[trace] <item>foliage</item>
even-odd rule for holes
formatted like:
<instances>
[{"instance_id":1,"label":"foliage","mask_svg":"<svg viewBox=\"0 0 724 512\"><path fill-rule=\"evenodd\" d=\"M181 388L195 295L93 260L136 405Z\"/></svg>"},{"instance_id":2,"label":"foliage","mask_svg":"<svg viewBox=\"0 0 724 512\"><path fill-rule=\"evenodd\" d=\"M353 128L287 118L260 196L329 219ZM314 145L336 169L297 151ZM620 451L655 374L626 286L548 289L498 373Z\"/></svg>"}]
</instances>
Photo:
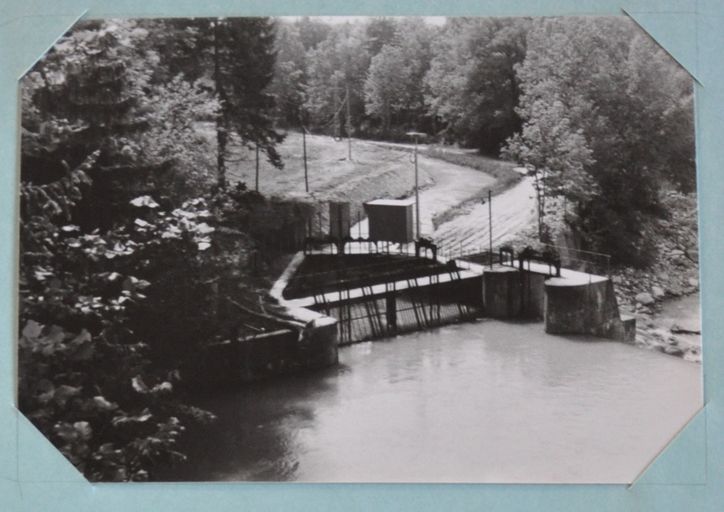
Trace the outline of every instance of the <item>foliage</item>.
<instances>
[{"instance_id":1,"label":"foliage","mask_svg":"<svg viewBox=\"0 0 724 512\"><path fill-rule=\"evenodd\" d=\"M23 100L22 179L39 183L50 183L61 177L67 168L76 166L91 152L100 151L96 164L88 172L93 178L93 190L74 212L75 221L86 227L108 227L127 211L127 201L139 193L147 193L162 188L177 203L206 187L213 167L208 149L195 131L195 123L201 118L215 117L219 105L200 81L188 82L180 73L165 81L155 76L169 74L154 45L150 30L132 19L82 23L63 37L22 81Z\"/></svg>"},{"instance_id":2,"label":"foliage","mask_svg":"<svg viewBox=\"0 0 724 512\"><path fill-rule=\"evenodd\" d=\"M563 197L568 222L578 233L588 248L613 254L616 262L643 265L650 261L655 249L651 241L654 220L666 214L659 203L662 185L668 180L687 190L693 185L693 119L690 78L652 41L636 33L634 25L618 19L586 19L569 20L551 19L538 21L528 35L526 59L518 69L521 91L519 114L524 120L522 131L510 139L506 153L535 170L543 212L546 197Z\"/></svg>"},{"instance_id":3,"label":"foliage","mask_svg":"<svg viewBox=\"0 0 724 512\"><path fill-rule=\"evenodd\" d=\"M422 21L405 21L395 25L394 36L390 43L382 46L372 59L364 86L366 114L381 121L381 135L389 135L392 125L419 130L426 129L426 111L424 101L424 84L423 79L429 68L432 57L431 51L432 31Z\"/></svg>"},{"instance_id":4,"label":"foliage","mask_svg":"<svg viewBox=\"0 0 724 512\"><path fill-rule=\"evenodd\" d=\"M271 18L228 18L212 21L211 32L213 34L214 68L213 78L218 98L221 104L221 116L225 129L232 129L249 148L259 147L275 167L284 167L275 145L283 140L283 136L274 130L273 123L274 98L267 89L273 78L275 58L274 45L275 25Z\"/></svg>"},{"instance_id":5,"label":"foliage","mask_svg":"<svg viewBox=\"0 0 724 512\"><path fill-rule=\"evenodd\" d=\"M365 105L367 113L382 120L382 133L389 132L393 113L398 112L403 107L407 90L405 86L409 79L406 72L405 58L400 48L386 44L372 59L371 65L364 85L365 95Z\"/></svg>"},{"instance_id":6,"label":"foliage","mask_svg":"<svg viewBox=\"0 0 724 512\"><path fill-rule=\"evenodd\" d=\"M332 29L328 24L306 16L303 17L293 24L298 28L300 40L306 52L307 51L315 49L319 44L327 38Z\"/></svg>"},{"instance_id":7,"label":"foliage","mask_svg":"<svg viewBox=\"0 0 724 512\"><path fill-rule=\"evenodd\" d=\"M398 32L397 22L395 18L385 17L374 17L365 26L366 49L369 54L373 58L382 51L383 47L392 45Z\"/></svg>"},{"instance_id":8,"label":"foliage","mask_svg":"<svg viewBox=\"0 0 724 512\"><path fill-rule=\"evenodd\" d=\"M138 163L141 159L134 136L143 131L147 123L140 102L143 97L155 57L139 49L146 33L131 20L82 23L61 39L23 80L23 162L24 178L42 182L52 181L64 171L56 166L54 174L51 164L65 161L69 167L78 166L89 153L100 150L96 166L101 167L119 163Z\"/></svg>"},{"instance_id":9,"label":"foliage","mask_svg":"<svg viewBox=\"0 0 724 512\"><path fill-rule=\"evenodd\" d=\"M364 84L370 61L370 57L365 48L366 42L364 27L356 24L347 23L332 28L327 38L307 53L308 71L305 108L310 114L311 120L318 129L340 136L342 127L346 122L346 111L342 107L349 89L350 122L353 128L358 126L364 114Z\"/></svg>"},{"instance_id":10,"label":"foliage","mask_svg":"<svg viewBox=\"0 0 724 512\"><path fill-rule=\"evenodd\" d=\"M184 459L174 446L186 420L210 420L210 414L185 405L174 398L182 376L170 366L162 369L150 361L155 340L142 338L133 328L132 315L135 307L146 307L147 294L152 294L154 285L143 277L153 274L153 264L175 265L171 255L184 254L201 262L210 247L212 227L202 220L210 214L199 201L168 213L159 211L159 205L148 196L134 199L134 207L145 213L132 224L104 233L82 233L78 227L68 223L73 206L90 186L87 172L99 157L96 152L77 169L46 185L21 184L20 334L19 347L19 407L33 422L90 480L146 480L155 464Z\"/></svg>"},{"instance_id":11,"label":"foliage","mask_svg":"<svg viewBox=\"0 0 724 512\"><path fill-rule=\"evenodd\" d=\"M436 37L433 47L434 56L425 80L428 89L426 100L430 113L443 122L446 139L476 148L487 154L496 155L505 140L520 128L520 121L515 110L519 94L515 67L524 60L526 49L526 35L529 23L527 19L487 18L456 18L448 21L442 32Z\"/></svg>"},{"instance_id":12,"label":"foliage","mask_svg":"<svg viewBox=\"0 0 724 512\"><path fill-rule=\"evenodd\" d=\"M270 93L274 95L276 107L276 118L279 123L292 127L299 127L300 123L304 120L303 107L306 98L304 88L306 80L306 55L297 24L290 24L280 23L278 27L275 42L275 49L276 55L274 77L269 88Z\"/></svg>"},{"instance_id":13,"label":"foliage","mask_svg":"<svg viewBox=\"0 0 724 512\"><path fill-rule=\"evenodd\" d=\"M149 112L148 116L151 120L143 138L139 143L139 149L149 160L157 162L172 162L173 168L170 179L158 186L177 203L186 198L202 194L210 189L215 177L215 164L212 151L207 140L197 129L198 120L206 118L214 118L218 115L219 105L215 98L204 89L201 80L191 83L184 79L183 75L177 75L166 83L149 86L149 93L143 101Z\"/></svg>"}]
</instances>

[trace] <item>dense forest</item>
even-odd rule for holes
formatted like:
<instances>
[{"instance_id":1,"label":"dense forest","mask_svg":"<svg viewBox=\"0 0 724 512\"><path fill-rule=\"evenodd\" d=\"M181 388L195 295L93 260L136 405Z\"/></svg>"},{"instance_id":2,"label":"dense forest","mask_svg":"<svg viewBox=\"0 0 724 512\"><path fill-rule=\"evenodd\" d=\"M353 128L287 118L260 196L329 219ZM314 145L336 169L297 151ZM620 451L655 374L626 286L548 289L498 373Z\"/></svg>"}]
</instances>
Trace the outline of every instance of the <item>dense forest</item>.
<instances>
[{"instance_id":1,"label":"dense forest","mask_svg":"<svg viewBox=\"0 0 724 512\"><path fill-rule=\"evenodd\" d=\"M695 190L693 98L693 80L670 56L629 20L622 18L563 18L539 19L451 18L442 26L428 25L421 19L376 18L365 23L325 24L308 18L278 26L276 74L271 89L277 97L277 119L293 128L305 123L314 130L340 136L350 131L354 136L403 141L408 130L428 132L433 142L477 149L484 154L504 157L528 166L536 177L541 223L539 235L545 239L564 225L575 230L584 248L609 253L620 264L646 265L653 258L652 221L666 215L659 196L662 189L672 188L687 193ZM339 105L348 98L351 120Z\"/></svg>"},{"instance_id":2,"label":"dense forest","mask_svg":"<svg viewBox=\"0 0 724 512\"><path fill-rule=\"evenodd\" d=\"M575 232L583 248L611 253L617 264L645 266L655 257L651 236L657 221L668 216L663 191L693 192L695 185L692 79L632 23L623 18L515 19L458 18L437 27L420 19L373 18L357 22L328 24L314 19L227 18L83 21L62 37L22 80L22 124L19 388L20 408L92 480L145 480L155 465L183 458L174 445L187 423L212 420L209 414L185 404L183 364L200 344L229 336L219 299L256 300L256 254L280 226L300 217L303 205L284 206L228 180L226 170L239 146L258 152L283 173L284 161L276 149L288 130L402 142L410 129L425 132L433 144L453 144L526 165L535 178L542 240L561 228ZM213 125L214 141L201 134L200 125ZM255 216L262 209L275 215Z\"/></svg>"}]
</instances>

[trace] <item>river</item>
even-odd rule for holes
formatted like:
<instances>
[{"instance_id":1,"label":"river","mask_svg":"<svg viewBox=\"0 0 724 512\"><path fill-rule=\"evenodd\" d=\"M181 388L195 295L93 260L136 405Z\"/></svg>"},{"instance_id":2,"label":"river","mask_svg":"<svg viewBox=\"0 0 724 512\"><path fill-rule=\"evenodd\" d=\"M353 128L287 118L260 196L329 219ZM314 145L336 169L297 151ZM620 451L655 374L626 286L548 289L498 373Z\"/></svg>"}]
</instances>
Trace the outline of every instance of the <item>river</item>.
<instances>
[{"instance_id":1,"label":"river","mask_svg":"<svg viewBox=\"0 0 724 512\"><path fill-rule=\"evenodd\" d=\"M162 480L380 482L630 482L702 405L701 365L621 343L582 337L547 336L541 323L504 323L492 320L482 320L341 348L338 368L246 386L197 398L197 405L213 411L219 419L208 431L190 431L180 445L189 455L189 462L159 475Z\"/></svg>"}]
</instances>

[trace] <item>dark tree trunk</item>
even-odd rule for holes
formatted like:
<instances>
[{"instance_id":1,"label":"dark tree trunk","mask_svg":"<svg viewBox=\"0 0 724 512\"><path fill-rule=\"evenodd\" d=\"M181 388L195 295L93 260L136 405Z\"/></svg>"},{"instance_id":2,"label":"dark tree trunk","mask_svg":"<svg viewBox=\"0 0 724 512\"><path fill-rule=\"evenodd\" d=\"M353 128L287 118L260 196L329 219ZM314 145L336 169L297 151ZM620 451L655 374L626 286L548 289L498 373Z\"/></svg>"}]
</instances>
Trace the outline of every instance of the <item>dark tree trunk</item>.
<instances>
[{"instance_id":1,"label":"dark tree trunk","mask_svg":"<svg viewBox=\"0 0 724 512\"><path fill-rule=\"evenodd\" d=\"M219 187L222 188L226 186L226 152L228 135L226 123L226 117L223 112L218 115L216 122L217 138L217 182ZM224 89L221 76L219 48L219 22L214 20L213 25L214 43L213 47L214 61L214 81L217 95L222 106L222 110L226 102Z\"/></svg>"}]
</instances>

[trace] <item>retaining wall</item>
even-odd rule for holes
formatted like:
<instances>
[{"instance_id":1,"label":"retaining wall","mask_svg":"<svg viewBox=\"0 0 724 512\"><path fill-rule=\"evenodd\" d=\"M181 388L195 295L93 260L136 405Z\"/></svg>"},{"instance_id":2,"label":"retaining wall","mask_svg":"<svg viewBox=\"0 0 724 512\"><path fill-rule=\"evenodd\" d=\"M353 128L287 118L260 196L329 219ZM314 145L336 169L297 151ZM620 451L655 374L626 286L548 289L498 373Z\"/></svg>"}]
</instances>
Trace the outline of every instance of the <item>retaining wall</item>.
<instances>
[{"instance_id":1,"label":"retaining wall","mask_svg":"<svg viewBox=\"0 0 724 512\"><path fill-rule=\"evenodd\" d=\"M193 380L210 385L249 382L275 376L322 368L338 363L338 348L336 320L312 311L304 310L303 317L313 317L298 329L285 329L261 334L242 340L228 341L207 346L193 363L189 371Z\"/></svg>"}]
</instances>

